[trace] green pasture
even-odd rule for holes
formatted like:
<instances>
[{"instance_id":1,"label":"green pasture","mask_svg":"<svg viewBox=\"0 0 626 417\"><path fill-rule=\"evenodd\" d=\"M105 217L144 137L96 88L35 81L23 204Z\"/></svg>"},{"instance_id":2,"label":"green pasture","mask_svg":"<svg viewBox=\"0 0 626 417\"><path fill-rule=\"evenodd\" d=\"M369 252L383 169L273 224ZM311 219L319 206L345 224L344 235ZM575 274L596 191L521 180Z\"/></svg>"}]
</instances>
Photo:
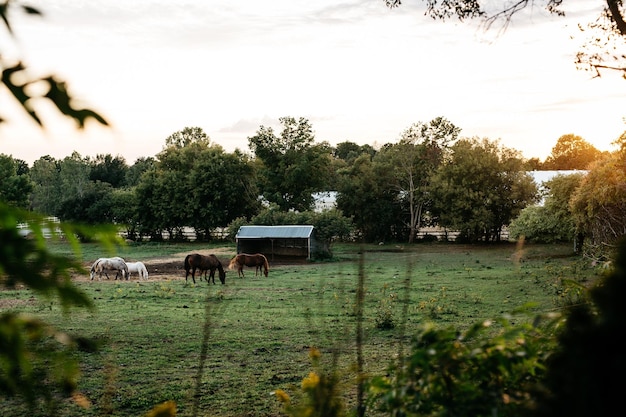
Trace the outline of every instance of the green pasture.
<instances>
[{"instance_id":1,"label":"green pasture","mask_svg":"<svg viewBox=\"0 0 626 417\"><path fill-rule=\"evenodd\" d=\"M334 247L334 260L300 265L271 266L269 277L254 277L253 269L244 279L229 271L225 285L186 284L182 270L179 278L167 281L89 281L76 284L94 301L95 310L74 309L64 315L56 300L38 299L26 288L0 291L0 300L16 311L32 313L71 335L80 335L97 341L98 349L85 349L78 354L83 368L79 388L92 405L83 409L69 401L63 404L58 416L140 416L164 401L175 400L179 416L281 416L281 407L272 392L282 388L296 399L300 383L312 370L308 355L310 347L319 347L323 366L337 366L345 382L345 400L349 407L355 397L356 329L357 284L360 276L364 277L363 342L364 372L383 375L391 361L401 352L411 334L426 323L463 329L474 323L512 313L512 321L531 320L535 314L561 310L576 301L576 287L568 282L587 285L598 273L573 254L571 245L532 245L519 250L512 244L476 246L434 244L367 246L343 244ZM200 244L155 244L123 247L118 255L141 260L208 247ZM27 411L18 402L6 401L0 404L0 412L4 417L25 415ZM86 245L81 251L85 261L102 255L97 247ZM68 249L57 247L59 253Z\"/></svg>"}]
</instances>

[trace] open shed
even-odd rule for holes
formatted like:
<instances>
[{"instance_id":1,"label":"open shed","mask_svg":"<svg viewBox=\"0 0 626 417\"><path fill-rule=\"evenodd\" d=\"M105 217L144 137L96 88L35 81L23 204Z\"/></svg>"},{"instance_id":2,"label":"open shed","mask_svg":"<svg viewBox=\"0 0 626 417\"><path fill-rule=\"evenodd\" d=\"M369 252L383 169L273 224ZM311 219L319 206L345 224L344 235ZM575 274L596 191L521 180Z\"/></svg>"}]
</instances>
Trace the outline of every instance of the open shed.
<instances>
[{"instance_id":1,"label":"open shed","mask_svg":"<svg viewBox=\"0 0 626 417\"><path fill-rule=\"evenodd\" d=\"M262 226L255 225L251 226L241 226L236 236L237 253L262 253L267 256L270 260L276 257L302 257L307 259L311 259L318 249L318 243L316 242L314 226L310 225L296 225Z\"/></svg>"}]
</instances>

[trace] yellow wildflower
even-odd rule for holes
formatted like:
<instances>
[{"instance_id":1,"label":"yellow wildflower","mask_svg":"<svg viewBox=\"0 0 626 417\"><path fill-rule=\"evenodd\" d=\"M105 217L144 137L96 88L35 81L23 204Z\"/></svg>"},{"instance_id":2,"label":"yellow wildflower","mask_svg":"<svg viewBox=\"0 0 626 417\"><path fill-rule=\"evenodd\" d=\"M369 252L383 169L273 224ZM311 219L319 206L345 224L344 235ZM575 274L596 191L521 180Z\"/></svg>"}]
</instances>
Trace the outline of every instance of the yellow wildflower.
<instances>
[{"instance_id":1,"label":"yellow wildflower","mask_svg":"<svg viewBox=\"0 0 626 417\"><path fill-rule=\"evenodd\" d=\"M309 357L314 360L317 359L319 359L321 355L321 353L317 348L313 347L311 347L309 351Z\"/></svg>"},{"instance_id":2,"label":"yellow wildflower","mask_svg":"<svg viewBox=\"0 0 626 417\"><path fill-rule=\"evenodd\" d=\"M309 389L313 389L318 385L320 381L320 378L314 371L310 372L309 376L303 379L302 382L302 389L305 390Z\"/></svg>"},{"instance_id":3,"label":"yellow wildflower","mask_svg":"<svg viewBox=\"0 0 626 417\"><path fill-rule=\"evenodd\" d=\"M274 394L281 403L288 403L290 402L290 398L288 394L284 391L280 389L277 389L274 393Z\"/></svg>"}]
</instances>

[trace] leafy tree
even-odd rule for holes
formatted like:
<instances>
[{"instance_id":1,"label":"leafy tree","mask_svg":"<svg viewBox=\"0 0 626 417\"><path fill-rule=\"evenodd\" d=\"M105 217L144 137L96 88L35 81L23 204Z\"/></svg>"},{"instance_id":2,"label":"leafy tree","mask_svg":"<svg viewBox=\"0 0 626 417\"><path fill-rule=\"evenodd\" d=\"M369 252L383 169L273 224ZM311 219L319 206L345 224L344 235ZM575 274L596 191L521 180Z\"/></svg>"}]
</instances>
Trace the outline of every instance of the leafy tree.
<instances>
[{"instance_id":1,"label":"leafy tree","mask_svg":"<svg viewBox=\"0 0 626 417\"><path fill-rule=\"evenodd\" d=\"M111 218L112 222L119 226L124 226L126 229L126 236L131 240L137 240L137 236L139 227L138 220L138 205L135 191L127 189L113 189L110 198L110 204Z\"/></svg>"},{"instance_id":2,"label":"leafy tree","mask_svg":"<svg viewBox=\"0 0 626 417\"><path fill-rule=\"evenodd\" d=\"M540 243L569 242L574 241L576 234L574 219L569 207L569 200L582 180L582 174L558 175L543 184L547 191L544 204L527 207L523 209L518 217L512 221L509 227L509 236L515 239L523 238L528 241Z\"/></svg>"},{"instance_id":3,"label":"leafy tree","mask_svg":"<svg viewBox=\"0 0 626 417\"><path fill-rule=\"evenodd\" d=\"M142 174L149 169L153 167L156 162L155 158L151 157L139 157L132 166L131 165L126 173L126 184L131 187L136 186L139 182Z\"/></svg>"},{"instance_id":4,"label":"leafy tree","mask_svg":"<svg viewBox=\"0 0 626 417\"><path fill-rule=\"evenodd\" d=\"M431 178L443 161L448 147L457 139L461 129L442 117L438 117L427 123L417 122L402 133L400 141L395 145L385 148L379 152L378 158L387 160L388 166L393 167L394 179L393 184L408 213L408 219L405 223L409 231L408 242L412 243L421 224L423 215L431 200L430 184Z\"/></svg>"},{"instance_id":5,"label":"leafy tree","mask_svg":"<svg viewBox=\"0 0 626 417\"><path fill-rule=\"evenodd\" d=\"M260 188L264 197L270 202L278 204L282 210L294 209L300 211L306 211L312 209L314 202L313 194L322 191L326 191L331 177L331 147L326 143L315 144L312 127L307 119L301 118L297 121L291 117L284 117L279 119L283 127L280 137L276 136L272 128L261 126L255 136L248 138L249 147L261 163L259 175Z\"/></svg>"},{"instance_id":6,"label":"leafy tree","mask_svg":"<svg viewBox=\"0 0 626 417\"><path fill-rule=\"evenodd\" d=\"M182 239L182 229L187 226L195 228L197 239L204 240L210 239L212 230L218 227L224 227L236 217L249 216L257 212L259 207L257 191L254 184L254 170L248 159L240 153L228 154L218 145L212 145L206 135L199 129L187 128L181 132L176 133L166 140L167 145L163 151L158 154L154 166L143 174L137 188L138 222L141 226L140 235L148 234L156 238L164 231L168 232L171 239Z\"/></svg>"},{"instance_id":7,"label":"leafy tree","mask_svg":"<svg viewBox=\"0 0 626 417\"><path fill-rule=\"evenodd\" d=\"M149 236L151 241L159 241L163 240L162 233L165 227L168 223L168 215L169 211L164 198L166 190L162 180L162 174L156 166L147 171L143 174L140 182L135 189L137 205L137 220L139 227L137 239L141 240L143 236Z\"/></svg>"},{"instance_id":8,"label":"leafy tree","mask_svg":"<svg viewBox=\"0 0 626 417\"><path fill-rule=\"evenodd\" d=\"M28 174L28 169L23 167L25 162L4 154L0 154L0 200L19 208L28 208L29 204L29 195L34 186Z\"/></svg>"},{"instance_id":9,"label":"leafy tree","mask_svg":"<svg viewBox=\"0 0 626 417\"><path fill-rule=\"evenodd\" d=\"M333 151L333 155L337 158L345 161L349 164L353 162L357 158L363 154L368 154L371 158L376 154L376 150L372 146L367 144L363 145L359 145L353 142L347 141L337 144Z\"/></svg>"},{"instance_id":10,"label":"leafy tree","mask_svg":"<svg viewBox=\"0 0 626 417\"><path fill-rule=\"evenodd\" d=\"M113 222L113 199L112 201L113 189L108 183L96 182L98 183L89 183L85 190L80 194L65 199L62 203L57 214L61 220L94 225Z\"/></svg>"},{"instance_id":11,"label":"leafy tree","mask_svg":"<svg viewBox=\"0 0 626 417\"><path fill-rule=\"evenodd\" d=\"M588 39L581 47L581 51L577 53L576 66L581 69L594 71L597 76L601 75L600 71L604 69L620 71L626 73L626 56L622 53L616 52L624 49L626 38L625 6L622 0L604 0L604 5L597 20L584 26L579 24L580 30L589 34ZM440 2L433 0L424 0L427 6L426 14L437 20L446 20L456 16L459 20L480 19L487 28L498 22L502 22L502 27L506 28L514 15L529 6L534 8L539 2L551 14L564 17L563 0L544 0L540 2L525 0L514 1L510 3L482 2L475 0L449 0ZM401 6L402 0L382 0L390 8Z\"/></svg>"},{"instance_id":12,"label":"leafy tree","mask_svg":"<svg viewBox=\"0 0 626 417\"><path fill-rule=\"evenodd\" d=\"M433 179L432 189L433 199L433 214L441 226L460 231L460 239L472 242L479 241L499 241L503 226L507 225L529 204L537 201L537 190L532 177L523 170L523 162L518 152L500 146L498 142L475 138L460 140L451 147L452 153L449 160L439 168Z\"/></svg>"},{"instance_id":13,"label":"leafy tree","mask_svg":"<svg viewBox=\"0 0 626 417\"><path fill-rule=\"evenodd\" d=\"M129 169L123 156L118 156L114 157L110 154L98 154L92 164L89 178L92 181L97 182L98 181L108 183L114 188L120 188L126 185L126 177Z\"/></svg>"},{"instance_id":14,"label":"leafy tree","mask_svg":"<svg viewBox=\"0 0 626 417\"><path fill-rule=\"evenodd\" d=\"M536 171L543 170L543 164L540 160L539 158L534 157L529 159L525 162L525 169L528 171Z\"/></svg>"},{"instance_id":15,"label":"leafy tree","mask_svg":"<svg viewBox=\"0 0 626 417\"><path fill-rule=\"evenodd\" d=\"M552 149L551 154L546 160L544 164L544 169L561 170L584 170L594 161L601 157L602 152L598 150L592 145L579 136L572 134L562 135L558 140L556 144Z\"/></svg>"},{"instance_id":16,"label":"leafy tree","mask_svg":"<svg viewBox=\"0 0 626 417\"><path fill-rule=\"evenodd\" d=\"M189 176L189 181L192 185L192 194L194 209L189 225L194 227L199 238L210 239L212 230L218 227L225 227L229 222L238 217L249 217L257 213L260 208L257 189L254 185L254 173L253 166L243 154L236 153L230 154L225 153L221 147L213 147L198 157L192 171Z\"/></svg>"},{"instance_id":17,"label":"leafy tree","mask_svg":"<svg viewBox=\"0 0 626 417\"><path fill-rule=\"evenodd\" d=\"M165 144L166 148L171 147L180 149L188 146L192 144L201 144L210 145L210 139L206 133L199 127L185 127L183 130L175 132L167 138L166 137Z\"/></svg>"},{"instance_id":18,"label":"leafy tree","mask_svg":"<svg viewBox=\"0 0 626 417\"><path fill-rule=\"evenodd\" d=\"M60 169L59 162L53 157L46 155L35 161L30 171L30 176L34 186L30 197L32 210L49 215L54 215L58 212L62 199L62 193L60 181Z\"/></svg>"},{"instance_id":19,"label":"leafy tree","mask_svg":"<svg viewBox=\"0 0 626 417\"><path fill-rule=\"evenodd\" d=\"M59 163L59 172L60 188L63 193L63 200L84 196L82 195L90 190L92 182L90 179L91 169L91 164L88 156L84 158L78 153L74 151L71 155L62 159Z\"/></svg>"},{"instance_id":20,"label":"leafy tree","mask_svg":"<svg viewBox=\"0 0 626 417\"><path fill-rule=\"evenodd\" d=\"M348 166L339 172L340 177L336 202L337 208L353 219L354 224L363 239L368 242L376 242L391 240L394 228L401 228L402 224L398 219L402 218L397 189L389 185L393 180L391 168L383 162L374 162L369 154L362 154Z\"/></svg>"},{"instance_id":21,"label":"leafy tree","mask_svg":"<svg viewBox=\"0 0 626 417\"><path fill-rule=\"evenodd\" d=\"M621 152L615 152L609 156L596 162L590 166L589 170L572 197L570 209L573 215L577 230L585 235L585 254L595 260L605 260L610 258L610 250L622 236L626 235L626 194L623 189L626 182L626 160Z\"/></svg>"}]
</instances>

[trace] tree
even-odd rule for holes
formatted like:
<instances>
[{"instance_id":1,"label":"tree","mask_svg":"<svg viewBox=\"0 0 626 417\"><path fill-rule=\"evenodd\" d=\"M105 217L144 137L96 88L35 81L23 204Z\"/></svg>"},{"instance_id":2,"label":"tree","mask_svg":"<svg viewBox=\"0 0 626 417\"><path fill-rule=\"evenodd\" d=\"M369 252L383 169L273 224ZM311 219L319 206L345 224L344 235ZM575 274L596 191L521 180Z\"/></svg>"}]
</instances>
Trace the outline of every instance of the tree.
<instances>
[{"instance_id":1,"label":"tree","mask_svg":"<svg viewBox=\"0 0 626 417\"><path fill-rule=\"evenodd\" d=\"M622 52L626 44L626 31L625 8L623 0L606 0L600 15L595 22L590 23L586 27L579 25L580 30L589 33L588 40L577 55L576 64L579 69L594 71L598 77L602 69L614 70L626 73L626 56ZM424 0L427 6L426 14L437 20L445 20L455 16L462 21L472 19L480 19L487 29L497 22L501 22L505 29L514 15L529 6L533 7L538 3L543 3L544 7L549 13L559 16L564 16L563 6L564 0L544 0L540 2L528 0L519 0L508 3L480 2L476 0L451 0L438 2L434 0ZM402 0L383 0L387 7L394 8L401 5Z\"/></svg>"},{"instance_id":2,"label":"tree","mask_svg":"<svg viewBox=\"0 0 626 417\"><path fill-rule=\"evenodd\" d=\"M359 145L353 142L346 141L337 144L333 151L333 155L337 158L346 161L347 163L351 163L362 154L368 154L371 158L376 154L376 150L372 146L367 144L363 145Z\"/></svg>"},{"instance_id":3,"label":"tree","mask_svg":"<svg viewBox=\"0 0 626 417\"><path fill-rule=\"evenodd\" d=\"M139 157L132 166L131 165L126 173L126 184L131 187L136 186L139 182L142 174L152 167L153 167L156 161L154 157Z\"/></svg>"},{"instance_id":4,"label":"tree","mask_svg":"<svg viewBox=\"0 0 626 417\"><path fill-rule=\"evenodd\" d=\"M59 162L53 157L46 155L35 161L30 171L30 177L34 184L31 196L31 206L34 211L50 215L56 215L62 201L62 188L60 182L60 169Z\"/></svg>"},{"instance_id":5,"label":"tree","mask_svg":"<svg viewBox=\"0 0 626 417\"><path fill-rule=\"evenodd\" d=\"M523 170L523 161L518 152L500 146L498 142L484 139L473 138L460 140L451 147L452 152L448 161L438 169L432 180L433 215L441 226L460 231L459 239L471 242L484 241L499 241L503 226L508 225L520 212L526 206L538 200L537 189L532 177Z\"/></svg>"},{"instance_id":6,"label":"tree","mask_svg":"<svg viewBox=\"0 0 626 417\"><path fill-rule=\"evenodd\" d=\"M581 137L573 134L567 134L560 137L555 145L552 149L551 154L544 163L544 169L561 170L585 170L594 161L601 157L602 152L598 150L592 145Z\"/></svg>"},{"instance_id":7,"label":"tree","mask_svg":"<svg viewBox=\"0 0 626 417\"><path fill-rule=\"evenodd\" d=\"M575 240L576 234L574 219L569 207L569 201L582 180L583 174L558 175L548 181L544 185L547 190L544 205L534 205L524 208L520 213L518 217L513 220L509 226L509 237L516 239L524 238L526 241L540 243L570 242Z\"/></svg>"},{"instance_id":8,"label":"tree","mask_svg":"<svg viewBox=\"0 0 626 417\"><path fill-rule=\"evenodd\" d=\"M352 164L339 171L339 177L338 192L336 202L337 208L347 216L352 218L355 226L363 240L367 242L378 242L390 240L398 237L393 235L395 229L402 229L402 215L397 190L389 185L393 180L393 170L382 161L374 162L369 154L361 154ZM397 234L402 232L397 230Z\"/></svg>"},{"instance_id":9,"label":"tree","mask_svg":"<svg viewBox=\"0 0 626 417\"><path fill-rule=\"evenodd\" d=\"M113 190L110 184L101 182L90 182L85 187L80 194L69 196L63 200L57 214L63 221L67 221L94 225L113 222Z\"/></svg>"},{"instance_id":10,"label":"tree","mask_svg":"<svg viewBox=\"0 0 626 417\"><path fill-rule=\"evenodd\" d=\"M570 209L573 215L577 231L585 235L585 254L595 260L609 260L611 250L619 239L626 234L626 193L624 188L626 183L626 161L623 154L618 151L603 159L597 161L589 167L589 171L575 192L570 202Z\"/></svg>"},{"instance_id":11,"label":"tree","mask_svg":"<svg viewBox=\"0 0 626 417\"><path fill-rule=\"evenodd\" d=\"M310 210L314 203L313 193L325 191L331 177L331 147L326 143L315 144L312 127L307 119L303 118L297 120L291 117L284 117L279 119L283 127L280 137L275 136L273 129L261 126L255 136L248 138L249 147L261 163L259 175L260 188L265 198L270 202L276 203L284 210L292 209L302 211Z\"/></svg>"},{"instance_id":12,"label":"tree","mask_svg":"<svg viewBox=\"0 0 626 417\"><path fill-rule=\"evenodd\" d=\"M95 182L99 181L108 183L114 188L120 188L126 185L126 176L129 169L127 165L124 157L120 156L113 157L111 154L98 154L92 164L89 179Z\"/></svg>"},{"instance_id":13,"label":"tree","mask_svg":"<svg viewBox=\"0 0 626 417\"><path fill-rule=\"evenodd\" d=\"M136 188L140 231L140 235L147 234L158 239L162 231L167 231L172 239L182 239L182 229L187 226L195 228L197 240L210 240L212 230L218 227L224 227L236 217L253 215L259 210L258 193L254 183L255 179L253 167L247 157L239 153L226 154L220 145L213 145L201 129L187 128L172 135L166 140L167 146L158 155L154 166L143 174Z\"/></svg>"},{"instance_id":14,"label":"tree","mask_svg":"<svg viewBox=\"0 0 626 417\"><path fill-rule=\"evenodd\" d=\"M394 177L393 184L408 214L408 219L405 223L409 231L408 243L412 243L421 224L423 214L431 199L430 185L431 177L443 161L448 147L457 139L461 129L442 117L438 117L427 123L417 122L403 132L398 143L392 146L385 148L378 153L378 158L387 159L389 166L393 167Z\"/></svg>"},{"instance_id":15,"label":"tree","mask_svg":"<svg viewBox=\"0 0 626 417\"><path fill-rule=\"evenodd\" d=\"M0 200L15 207L24 208L28 208L29 204L29 195L33 188L33 184L28 173L27 164L25 170L23 167L25 162L4 154L0 154Z\"/></svg>"}]
</instances>

